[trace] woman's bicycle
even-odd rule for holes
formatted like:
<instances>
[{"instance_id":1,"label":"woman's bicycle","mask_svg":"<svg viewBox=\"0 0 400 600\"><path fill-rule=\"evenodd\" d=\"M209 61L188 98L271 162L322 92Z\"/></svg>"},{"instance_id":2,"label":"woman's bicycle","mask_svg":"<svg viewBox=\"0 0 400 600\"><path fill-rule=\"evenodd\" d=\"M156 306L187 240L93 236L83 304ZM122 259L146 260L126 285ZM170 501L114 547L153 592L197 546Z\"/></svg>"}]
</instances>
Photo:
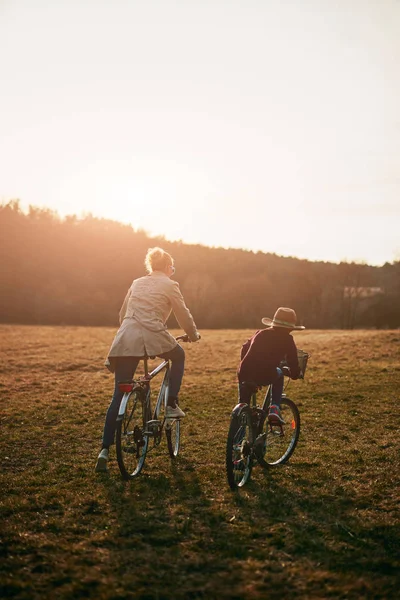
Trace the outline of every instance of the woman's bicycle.
<instances>
[{"instance_id":1,"label":"woman's bicycle","mask_svg":"<svg viewBox=\"0 0 400 600\"><path fill-rule=\"evenodd\" d=\"M180 444L180 420L176 418L166 418L165 409L167 405L170 373L170 364L168 360L164 360L149 373L148 366L148 360L155 357L143 356L144 375L136 380L119 382L119 388L124 394L121 402L117 419L116 434L116 452L118 464L123 478L128 480L138 476L144 465L148 452L153 448L159 446L165 429L169 454L173 460L178 455ZM164 377L159 390L157 400L152 412L150 382L164 370ZM189 341L188 335L176 337L176 341ZM160 413L164 411L162 418Z\"/></svg>"},{"instance_id":2,"label":"woman's bicycle","mask_svg":"<svg viewBox=\"0 0 400 600\"><path fill-rule=\"evenodd\" d=\"M268 384L261 408L257 403L257 393L261 390L261 386L248 382L252 395L250 403L239 403L233 408L228 434L226 452L226 470L229 486L234 490L243 486L249 481L254 464L258 464L265 468L283 464L288 461L295 449L299 438L300 430L300 413L295 403L283 393L280 406L283 423L269 422L267 417L271 403L272 395L272 386ZM298 349L298 358L301 372L304 379L309 354Z\"/></svg>"}]
</instances>

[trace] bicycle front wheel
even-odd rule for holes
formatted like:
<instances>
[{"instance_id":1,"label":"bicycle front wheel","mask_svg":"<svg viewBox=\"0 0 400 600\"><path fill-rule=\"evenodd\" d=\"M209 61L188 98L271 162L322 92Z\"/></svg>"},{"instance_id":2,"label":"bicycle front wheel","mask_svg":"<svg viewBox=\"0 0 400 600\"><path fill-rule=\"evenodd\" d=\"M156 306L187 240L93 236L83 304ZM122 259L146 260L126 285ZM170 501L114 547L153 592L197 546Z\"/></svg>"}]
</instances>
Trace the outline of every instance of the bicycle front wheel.
<instances>
[{"instance_id":1,"label":"bicycle front wheel","mask_svg":"<svg viewBox=\"0 0 400 600\"><path fill-rule=\"evenodd\" d=\"M252 451L253 439L252 422L250 410L245 409L238 415L232 415L228 434L226 450L226 470L229 487L233 490L244 486L251 476L253 461Z\"/></svg>"},{"instance_id":2,"label":"bicycle front wheel","mask_svg":"<svg viewBox=\"0 0 400 600\"><path fill-rule=\"evenodd\" d=\"M265 468L282 464L288 461L295 449L299 438L300 430L300 415L296 404L288 398L282 398L280 406L282 416L284 423L280 425L274 425L269 423L266 418L264 433L260 437L260 443L256 443L256 457L259 464Z\"/></svg>"},{"instance_id":3,"label":"bicycle front wheel","mask_svg":"<svg viewBox=\"0 0 400 600\"><path fill-rule=\"evenodd\" d=\"M118 464L123 478L128 480L137 476L142 470L145 460L148 447L149 438L145 431L146 418L144 400L143 395L138 391L133 391L130 395L128 400L123 418L117 422L116 435L116 452Z\"/></svg>"},{"instance_id":4,"label":"bicycle front wheel","mask_svg":"<svg viewBox=\"0 0 400 600\"><path fill-rule=\"evenodd\" d=\"M165 428L168 448L169 454L171 458L176 458L179 452L180 444L180 419L168 419L168 417L165 421Z\"/></svg>"}]
</instances>

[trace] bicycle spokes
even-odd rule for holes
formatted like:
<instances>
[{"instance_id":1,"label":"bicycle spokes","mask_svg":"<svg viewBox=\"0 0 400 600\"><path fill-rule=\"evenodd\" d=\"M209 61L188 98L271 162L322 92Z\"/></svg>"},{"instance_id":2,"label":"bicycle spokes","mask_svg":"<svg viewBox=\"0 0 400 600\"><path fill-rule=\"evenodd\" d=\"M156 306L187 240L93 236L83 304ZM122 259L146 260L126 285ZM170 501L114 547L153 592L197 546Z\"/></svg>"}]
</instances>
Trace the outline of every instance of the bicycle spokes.
<instances>
[{"instance_id":1,"label":"bicycle spokes","mask_svg":"<svg viewBox=\"0 0 400 600\"><path fill-rule=\"evenodd\" d=\"M121 420L117 422L116 443L117 460L122 474L125 479L132 478L139 474L144 464L148 445L149 438L145 430L144 401L141 392L135 391L130 396L127 402L124 415Z\"/></svg>"},{"instance_id":2,"label":"bicycle spokes","mask_svg":"<svg viewBox=\"0 0 400 600\"><path fill-rule=\"evenodd\" d=\"M180 445L180 419L166 418L165 421L165 429L166 435L169 454L171 458L175 458L178 454Z\"/></svg>"},{"instance_id":3,"label":"bicycle spokes","mask_svg":"<svg viewBox=\"0 0 400 600\"><path fill-rule=\"evenodd\" d=\"M236 416L232 417L228 437L226 453L226 465L228 481L231 488L242 487L250 477L252 466L252 432L251 417L248 411L244 411L239 417Z\"/></svg>"},{"instance_id":4,"label":"bicycle spokes","mask_svg":"<svg viewBox=\"0 0 400 600\"><path fill-rule=\"evenodd\" d=\"M251 453L251 445L247 435L246 434L246 425L242 425L238 431L233 447L232 457L234 468L234 476L237 484L239 486L249 468Z\"/></svg>"},{"instance_id":5,"label":"bicycle spokes","mask_svg":"<svg viewBox=\"0 0 400 600\"><path fill-rule=\"evenodd\" d=\"M287 461L292 454L298 441L300 430L300 416L297 407L288 397L281 400L281 412L284 423L267 423L266 428L266 446L263 458L259 461L262 466L282 464Z\"/></svg>"},{"instance_id":6,"label":"bicycle spokes","mask_svg":"<svg viewBox=\"0 0 400 600\"><path fill-rule=\"evenodd\" d=\"M271 435L276 435L281 436L281 437L285 435L284 433L284 429L282 424L278 423L275 424L269 423L269 431Z\"/></svg>"}]
</instances>

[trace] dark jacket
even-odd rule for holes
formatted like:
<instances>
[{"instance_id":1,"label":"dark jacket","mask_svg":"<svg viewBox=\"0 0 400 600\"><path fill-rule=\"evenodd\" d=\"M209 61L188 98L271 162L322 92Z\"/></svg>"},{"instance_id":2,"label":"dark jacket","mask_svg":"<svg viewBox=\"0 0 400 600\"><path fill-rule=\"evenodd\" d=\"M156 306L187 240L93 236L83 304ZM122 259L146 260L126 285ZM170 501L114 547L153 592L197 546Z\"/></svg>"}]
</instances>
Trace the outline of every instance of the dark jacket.
<instances>
[{"instance_id":1,"label":"dark jacket","mask_svg":"<svg viewBox=\"0 0 400 600\"><path fill-rule=\"evenodd\" d=\"M276 381L276 369L282 360L286 360L287 364L291 371L291 379L299 379L300 372L297 355L297 348L289 329L271 327L256 332L243 346L241 352L241 361L238 370L238 375L239 383L246 381L250 382L254 382L260 385L267 385Z\"/></svg>"}]
</instances>

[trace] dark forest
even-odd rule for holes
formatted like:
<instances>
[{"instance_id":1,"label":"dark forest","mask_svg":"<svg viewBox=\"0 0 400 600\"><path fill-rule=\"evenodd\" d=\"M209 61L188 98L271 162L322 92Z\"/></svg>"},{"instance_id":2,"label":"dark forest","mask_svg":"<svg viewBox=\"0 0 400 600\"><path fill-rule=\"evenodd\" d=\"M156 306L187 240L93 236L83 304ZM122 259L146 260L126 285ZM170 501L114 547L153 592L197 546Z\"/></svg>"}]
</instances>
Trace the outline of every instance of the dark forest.
<instances>
[{"instance_id":1,"label":"dark forest","mask_svg":"<svg viewBox=\"0 0 400 600\"><path fill-rule=\"evenodd\" d=\"M32 206L25 213L17 200L0 204L1 258L0 287L0 323L118 326L118 313L124 297L133 279L145 275L144 260L147 249L157 245L170 252L175 261L176 275L186 302L199 328L259 328L262 316L272 317L278 306L290 306L296 310L299 322L310 329L396 328L400 326L400 262L388 263L381 267L345 262L339 263L315 262L268 253L192 245L149 236L142 230L117 222L88 215L79 218L74 215L61 218L53 211ZM176 324L171 317L170 327Z\"/></svg>"}]
</instances>

